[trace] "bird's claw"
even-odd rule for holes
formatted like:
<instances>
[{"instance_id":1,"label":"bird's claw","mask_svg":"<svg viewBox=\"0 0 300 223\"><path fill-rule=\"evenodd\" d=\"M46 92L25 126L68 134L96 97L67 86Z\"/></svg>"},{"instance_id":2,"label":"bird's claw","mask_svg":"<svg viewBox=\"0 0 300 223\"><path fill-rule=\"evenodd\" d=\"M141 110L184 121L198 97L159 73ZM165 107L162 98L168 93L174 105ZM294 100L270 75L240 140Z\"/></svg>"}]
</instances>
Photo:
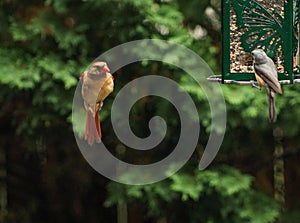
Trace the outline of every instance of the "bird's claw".
<instances>
[{"instance_id":1,"label":"bird's claw","mask_svg":"<svg viewBox=\"0 0 300 223\"><path fill-rule=\"evenodd\" d=\"M253 80L250 81L250 82L252 86L253 87L258 89L261 90L261 87L257 85L255 81Z\"/></svg>"},{"instance_id":2,"label":"bird's claw","mask_svg":"<svg viewBox=\"0 0 300 223\"><path fill-rule=\"evenodd\" d=\"M96 110L100 111L101 110L103 105L103 101L102 101L98 103L97 102L97 107L98 109Z\"/></svg>"}]
</instances>

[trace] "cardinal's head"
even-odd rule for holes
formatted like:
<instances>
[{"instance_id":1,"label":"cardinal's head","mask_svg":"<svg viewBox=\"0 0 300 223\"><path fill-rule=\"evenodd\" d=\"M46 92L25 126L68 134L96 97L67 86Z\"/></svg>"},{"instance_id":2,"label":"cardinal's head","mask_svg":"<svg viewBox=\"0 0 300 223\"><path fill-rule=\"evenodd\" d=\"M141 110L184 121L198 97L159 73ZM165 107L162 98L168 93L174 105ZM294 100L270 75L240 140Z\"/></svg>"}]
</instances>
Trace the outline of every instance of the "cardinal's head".
<instances>
[{"instance_id":1,"label":"cardinal's head","mask_svg":"<svg viewBox=\"0 0 300 223\"><path fill-rule=\"evenodd\" d=\"M110 70L105 62L94 62L91 66L90 70L89 68L89 73L93 74L94 75L99 75L103 74L102 75L107 73L111 71Z\"/></svg>"}]
</instances>

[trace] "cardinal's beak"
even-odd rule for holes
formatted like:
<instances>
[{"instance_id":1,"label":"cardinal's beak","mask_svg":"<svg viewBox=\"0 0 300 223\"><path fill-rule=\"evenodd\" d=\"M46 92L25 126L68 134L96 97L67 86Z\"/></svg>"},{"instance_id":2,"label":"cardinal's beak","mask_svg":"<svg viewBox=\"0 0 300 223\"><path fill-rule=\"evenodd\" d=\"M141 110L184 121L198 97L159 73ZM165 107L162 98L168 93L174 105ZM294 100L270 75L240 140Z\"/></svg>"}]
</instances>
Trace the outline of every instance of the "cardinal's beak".
<instances>
[{"instance_id":1,"label":"cardinal's beak","mask_svg":"<svg viewBox=\"0 0 300 223\"><path fill-rule=\"evenodd\" d=\"M110 70L108 67L104 67L101 71L102 73L106 73L111 71Z\"/></svg>"}]
</instances>

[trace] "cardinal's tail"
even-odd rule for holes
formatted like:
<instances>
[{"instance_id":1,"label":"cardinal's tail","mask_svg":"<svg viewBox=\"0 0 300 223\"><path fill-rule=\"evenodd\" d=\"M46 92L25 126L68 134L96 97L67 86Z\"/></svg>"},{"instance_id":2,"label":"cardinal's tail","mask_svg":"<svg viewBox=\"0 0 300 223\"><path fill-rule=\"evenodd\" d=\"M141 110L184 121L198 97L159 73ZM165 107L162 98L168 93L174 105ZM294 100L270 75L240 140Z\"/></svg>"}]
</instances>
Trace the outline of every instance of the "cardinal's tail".
<instances>
[{"instance_id":1,"label":"cardinal's tail","mask_svg":"<svg viewBox=\"0 0 300 223\"><path fill-rule=\"evenodd\" d=\"M274 92L268 88L266 88L267 90L268 105L269 111L269 120L271 123L275 123L277 119L276 109L275 104L275 92Z\"/></svg>"},{"instance_id":2,"label":"cardinal's tail","mask_svg":"<svg viewBox=\"0 0 300 223\"><path fill-rule=\"evenodd\" d=\"M102 137L101 127L100 123L99 112L96 112L95 119L95 121L97 133L99 140L98 142L100 142Z\"/></svg>"},{"instance_id":3,"label":"cardinal's tail","mask_svg":"<svg viewBox=\"0 0 300 223\"><path fill-rule=\"evenodd\" d=\"M96 142L100 142L101 140L101 130L100 125L98 112L96 112L95 117L93 115L92 110L91 112L88 108L86 118L86 122L84 138L88 143L89 145L93 145L95 141Z\"/></svg>"}]
</instances>

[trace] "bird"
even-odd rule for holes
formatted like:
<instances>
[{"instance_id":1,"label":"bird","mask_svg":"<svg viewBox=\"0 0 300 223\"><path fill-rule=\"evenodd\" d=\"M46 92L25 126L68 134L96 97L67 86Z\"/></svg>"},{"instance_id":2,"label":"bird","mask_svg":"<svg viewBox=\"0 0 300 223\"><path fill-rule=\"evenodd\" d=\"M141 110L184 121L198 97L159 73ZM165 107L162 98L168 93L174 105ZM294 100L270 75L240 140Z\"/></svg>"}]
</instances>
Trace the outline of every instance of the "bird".
<instances>
[{"instance_id":1,"label":"bird","mask_svg":"<svg viewBox=\"0 0 300 223\"><path fill-rule=\"evenodd\" d=\"M280 84L278 80L278 76L276 67L272 59L269 57L267 55L263 49L256 49L251 52L254 60L253 66L255 75L258 85L259 86L255 85L252 81L252 86L260 89L265 86L268 101L269 117L270 124L271 123L275 123L277 119L275 104L275 97L276 93L281 94L283 94L283 92Z\"/></svg>"},{"instance_id":2,"label":"bird","mask_svg":"<svg viewBox=\"0 0 300 223\"><path fill-rule=\"evenodd\" d=\"M102 134L99 116L99 112L102 108L103 102L108 95L113 91L114 87L114 79L106 63L107 62L97 61L91 64L88 70L81 74L80 79L82 82L81 94L84 102L84 107L86 111L86 120L85 127L84 138L91 147L96 141L97 143L101 142Z\"/></svg>"}]
</instances>

